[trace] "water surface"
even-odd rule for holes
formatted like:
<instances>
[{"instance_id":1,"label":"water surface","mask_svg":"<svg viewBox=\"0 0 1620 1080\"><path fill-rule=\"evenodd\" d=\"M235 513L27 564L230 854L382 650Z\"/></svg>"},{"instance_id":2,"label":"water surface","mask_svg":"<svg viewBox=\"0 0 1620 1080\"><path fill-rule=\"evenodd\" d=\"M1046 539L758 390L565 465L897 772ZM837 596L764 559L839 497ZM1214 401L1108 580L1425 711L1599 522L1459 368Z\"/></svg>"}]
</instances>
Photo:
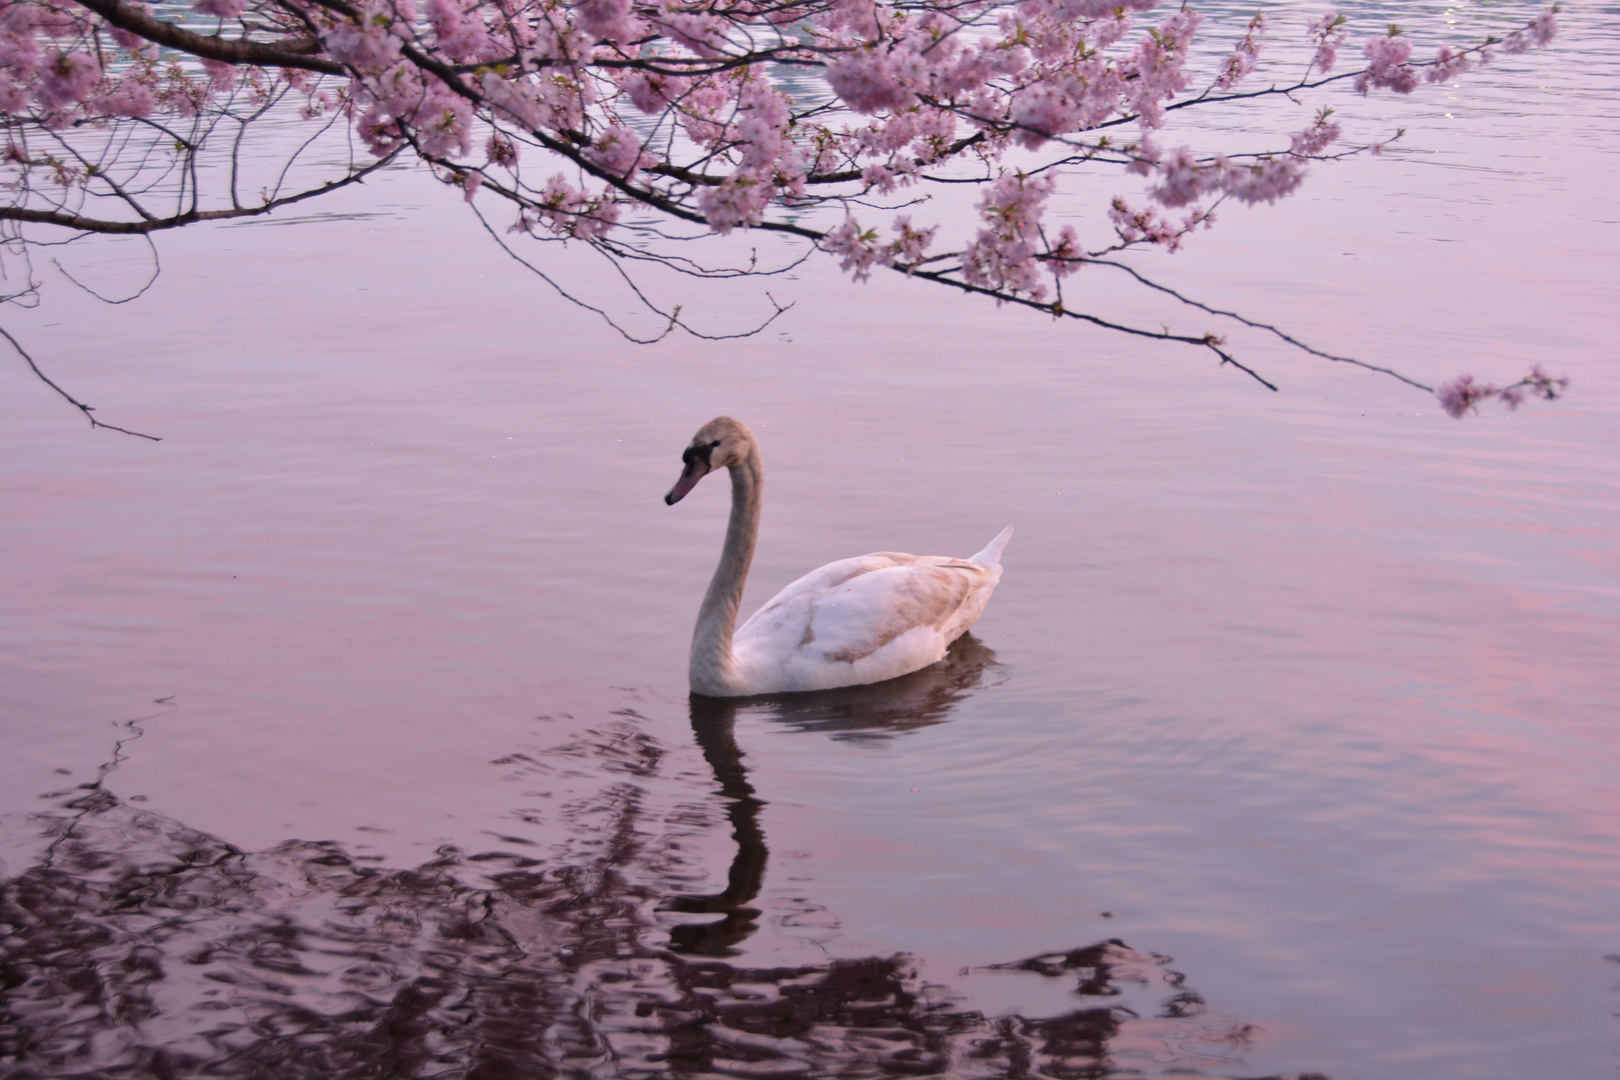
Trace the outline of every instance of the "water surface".
<instances>
[{"instance_id":1,"label":"water surface","mask_svg":"<svg viewBox=\"0 0 1620 1080\"><path fill-rule=\"evenodd\" d=\"M1615 12L1576 4L1557 46L1402 102L1343 100L1343 117L1366 140L1406 126L1405 150L1320 169L1295 200L1230 212L1180 255L1141 263L1173 285L1432 383L1466 370L1501 383L1537 363L1575 380L1567 400L1452 422L1421 394L1238 334L1233 342L1284 389L1275 395L1189 350L1143 344L890 280L852 286L819 262L767 287L796 306L760 336L628 346L496 252L475 222L418 176L394 172L299 226L199 230L163 239L164 275L138 303L108 308L64 286L5 324L107 420L163 435L158 445L87 431L19 368L3 377L3 739L7 1067L18 1073L533 1075L562 1071L1009 1073L1474 1078L1613 1076L1620 883L1620 427L1615 352L1620 212L1611 193L1620 71ZM720 543L728 492L712 479L672 510L661 503L692 430L719 412L754 426L768 467L764 528L745 609L820 562L878 548L966 555L1012 521L1006 576L983 620L946 667L892 688L694 712L683 673L690 626ZM734 330L769 310L761 286L659 285L709 327ZM1088 270L1074 288L1099 310L1206 329ZM1464 36L1497 9L1368 9L1355 17ZM144 273L140 251L109 243L81 257L109 290ZM620 303L591 263L545 251L574 285ZM1120 181L1076 179L1070 212L1085 222ZM1211 116L1185 138L1218 142L1237 114Z\"/></svg>"}]
</instances>

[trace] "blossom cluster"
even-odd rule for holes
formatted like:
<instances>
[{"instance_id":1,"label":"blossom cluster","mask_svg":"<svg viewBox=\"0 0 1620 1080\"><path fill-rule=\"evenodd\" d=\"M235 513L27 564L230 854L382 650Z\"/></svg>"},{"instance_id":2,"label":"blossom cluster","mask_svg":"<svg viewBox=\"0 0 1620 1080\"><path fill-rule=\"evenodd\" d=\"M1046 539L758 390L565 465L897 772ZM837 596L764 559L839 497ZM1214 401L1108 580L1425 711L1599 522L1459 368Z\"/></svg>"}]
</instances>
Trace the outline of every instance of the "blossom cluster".
<instances>
[{"instance_id":1,"label":"blossom cluster","mask_svg":"<svg viewBox=\"0 0 1620 1080\"><path fill-rule=\"evenodd\" d=\"M1325 75L1331 71L1336 63L1338 49L1343 47L1348 37L1348 19L1335 11L1328 11L1309 25L1309 34L1316 48L1309 69Z\"/></svg>"},{"instance_id":2,"label":"blossom cluster","mask_svg":"<svg viewBox=\"0 0 1620 1080\"><path fill-rule=\"evenodd\" d=\"M1124 120L1141 131L1124 164L1152 178L1149 197L1172 209L1210 195L1264 203L1292 193L1304 177L1301 161L1340 137L1338 126L1321 124L1294 138L1289 151L1241 161L1158 150L1152 138L1194 77L1189 64L1202 17L1186 5L1138 28L1159 0L988 0L899 6L877 0L743 1L721 10L689 0L353 0L344 7L293 0L193 0L194 14L219 22L216 34L195 33L194 63L162 62L143 25L65 0L0 0L0 107L13 119L28 114L46 129L173 111L189 116L270 72L284 43L317 58L347 78L339 91L293 64L274 77L309 97L306 116L341 108L363 145L380 157L408 149L442 165L466 191L475 129L491 125L505 146L527 141L559 153L607 200L637 199L698 217L717 233L763 225L770 210L868 192L882 197L918 183L924 169L964 154L991 165L1012 147L1032 152ZM992 176L987 205L1031 215L1026 223L1009 219L973 240L961 263L969 279L1036 296L1023 248L1038 249L1043 195L1010 173ZM1367 40L1356 89L1410 92L1419 82L1409 40L1393 28ZM1208 84L1215 91L1232 91L1257 65L1267 24L1258 14ZM820 72L842 115L785 92L771 65L784 63ZM1330 11L1310 25L1316 71L1328 71L1346 37L1346 19ZM556 196L549 179L526 198L520 183L502 187L540 222ZM1549 41L1556 23L1548 12L1507 40L1510 50ZM1446 48L1429 68L1429 79L1449 78L1475 61L1467 51ZM265 56L240 63L224 55L223 42L251 38ZM665 141L657 152L642 144L647 128L624 120L627 111L653 118ZM649 180L646 170L672 165L684 146L692 162ZM1162 226L1127 229L1147 242L1166 243ZM155 23L152 8L100 0ZM124 52L109 60L101 31ZM508 166L493 155L478 169Z\"/></svg>"},{"instance_id":3,"label":"blossom cluster","mask_svg":"<svg viewBox=\"0 0 1620 1080\"><path fill-rule=\"evenodd\" d=\"M1259 58L1266 21L1264 13L1255 13L1248 26L1246 34L1237 44L1233 52L1224 63L1214 85L1219 89L1226 90L1232 88L1253 70Z\"/></svg>"},{"instance_id":4,"label":"blossom cluster","mask_svg":"<svg viewBox=\"0 0 1620 1080\"><path fill-rule=\"evenodd\" d=\"M1443 47L1428 61L1415 60L1413 39L1393 25L1362 42L1363 69L1343 76L1328 75L1348 45L1349 21L1332 10L1303 28L1312 60L1296 84L1246 91L1272 26L1259 13L1214 69L1198 67L1194 45L1204 18L1188 5L1159 10L1161 0L190 0L190 13L133 0L0 0L0 117L11 147L0 167L10 169L14 217L38 205L60 206L31 179L95 189L129 218L156 219L132 193L101 170L61 152L75 136L133 120L195 118L195 144L175 140L172 154L196 155L214 129L235 130L241 107L293 101L305 118L345 123L359 145L381 162L406 154L423 162L467 199L513 203L516 231L600 245L617 229L629 204L720 234L770 227L807 236L859 280L878 265L945 278L1006 300L1047 305L1056 286L1097 253L1144 244L1175 251L1221 200L1270 204L1304 183L1308 163L1344 143L1341 126L1322 109L1310 128L1279 135L1271 152L1195 153L1191 148L1160 149L1172 110L1205 101L1314 90L1338 77L1359 91L1410 94L1425 82L1444 82L1487 60L1490 44ZM911 189L936 181L981 185L977 225L938 253L940 227L896 216L891 237L856 222L873 207L916 197ZM1091 163L1117 166L1153 205L1115 196L1094 220L1100 248L1088 251L1084 222L1051 229L1044 222L1064 170ZM1537 16L1498 43L1509 52L1546 44L1554 37L1556 8ZM1470 408L1479 386L1454 383L1450 397ZM85 217L55 210L28 212L84 228Z\"/></svg>"},{"instance_id":5,"label":"blossom cluster","mask_svg":"<svg viewBox=\"0 0 1620 1080\"><path fill-rule=\"evenodd\" d=\"M841 267L858 281L867 280L873 265L901 267L913 272L921 262L937 231L937 227L918 229L913 226L909 214L895 217L892 227L897 237L888 243L881 243L875 230L863 229L853 217L846 217L843 224L829 231L820 243L823 249L841 258Z\"/></svg>"},{"instance_id":6,"label":"blossom cluster","mask_svg":"<svg viewBox=\"0 0 1620 1080\"><path fill-rule=\"evenodd\" d=\"M1195 206L1178 224L1152 208L1132 208L1123 197L1116 197L1112 200L1108 214L1121 244L1126 246L1144 243L1158 245L1172 252L1180 249L1184 237L1198 226L1211 227L1215 221L1213 213Z\"/></svg>"},{"instance_id":7,"label":"blossom cluster","mask_svg":"<svg viewBox=\"0 0 1620 1080\"><path fill-rule=\"evenodd\" d=\"M1550 376L1537 364L1529 373L1517 382L1504 387L1478 382L1470 374L1464 374L1441 386L1435 393L1446 413L1454 418L1460 418L1477 409L1480 402L1494 398L1500 400L1510 409L1516 409L1530 396L1549 401L1558 399L1568 386L1569 378Z\"/></svg>"},{"instance_id":8,"label":"blossom cluster","mask_svg":"<svg viewBox=\"0 0 1620 1080\"><path fill-rule=\"evenodd\" d=\"M1012 296L1025 295L1038 301L1045 298L1047 288L1041 278L1037 258L1040 252L1040 224L1046 201L1055 189L1056 179L1051 174L1034 178L1013 172L995 182L979 202L979 211L984 224L962 256L962 276L968 283Z\"/></svg>"}]
</instances>

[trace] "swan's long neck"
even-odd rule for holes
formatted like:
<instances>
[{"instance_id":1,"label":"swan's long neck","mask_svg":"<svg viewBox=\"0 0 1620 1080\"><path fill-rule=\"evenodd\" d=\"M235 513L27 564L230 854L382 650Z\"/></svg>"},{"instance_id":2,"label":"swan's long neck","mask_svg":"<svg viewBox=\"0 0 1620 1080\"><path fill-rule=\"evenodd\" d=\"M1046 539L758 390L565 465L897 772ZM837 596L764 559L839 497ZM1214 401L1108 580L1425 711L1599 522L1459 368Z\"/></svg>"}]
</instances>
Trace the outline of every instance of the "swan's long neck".
<instances>
[{"instance_id":1,"label":"swan's long neck","mask_svg":"<svg viewBox=\"0 0 1620 1080\"><path fill-rule=\"evenodd\" d=\"M761 511L763 470L757 447L752 447L744 463L729 467L732 489L732 507L721 558L698 615L690 660L690 681L693 690L701 694L720 695L735 694L741 689L732 646L738 611L755 548Z\"/></svg>"}]
</instances>

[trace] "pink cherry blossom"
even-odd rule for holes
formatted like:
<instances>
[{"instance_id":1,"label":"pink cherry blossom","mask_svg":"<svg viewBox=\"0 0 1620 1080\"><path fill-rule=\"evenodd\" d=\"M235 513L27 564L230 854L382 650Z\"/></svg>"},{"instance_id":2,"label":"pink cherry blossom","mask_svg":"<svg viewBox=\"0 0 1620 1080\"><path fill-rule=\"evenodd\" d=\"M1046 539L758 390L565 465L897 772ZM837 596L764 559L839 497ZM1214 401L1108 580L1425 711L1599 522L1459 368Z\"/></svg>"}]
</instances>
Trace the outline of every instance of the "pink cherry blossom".
<instances>
[{"instance_id":1,"label":"pink cherry blossom","mask_svg":"<svg viewBox=\"0 0 1620 1080\"><path fill-rule=\"evenodd\" d=\"M1554 39L1556 32L1556 5L1553 9L1543 12L1525 28L1511 33L1504 39L1503 48L1512 55L1522 53L1533 47L1542 47L1548 45Z\"/></svg>"},{"instance_id":2,"label":"pink cherry blossom","mask_svg":"<svg viewBox=\"0 0 1620 1080\"><path fill-rule=\"evenodd\" d=\"M872 0L835 0L827 12L817 21L826 29L832 31L846 31L854 37L863 40L875 38L880 33L877 4Z\"/></svg>"},{"instance_id":3,"label":"pink cherry blossom","mask_svg":"<svg viewBox=\"0 0 1620 1080\"><path fill-rule=\"evenodd\" d=\"M867 281L874 266L903 266L909 274L915 270L934 240L938 227L914 228L909 215L900 215L895 218L891 226L897 237L887 244L880 243L877 231L863 229L852 216L846 216L844 223L832 230L820 241L820 248L841 258L841 269L858 281Z\"/></svg>"},{"instance_id":4,"label":"pink cherry blossom","mask_svg":"<svg viewBox=\"0 0 1620 1080\"><path fill-rule=\"evenodd\" d=\"M1494 397L1500 400L1511 409L1517 409L1528 395L1550 401L1558 399L1567 388L1570 381L1567 377L1551 377L1538 365L1534 365L1530 372L1514 384L1500 388L1488 383L1477 383L1471 374L1464 374L1441 386L1435 394L1448 415L1458 419L1477 409L1478 403Z\"/></svg>"},{"instance_id":5,"label":"pink cherry blossom","mask_svg":"<svg viewBox=\"0 0 1620 1080\"><path fill-rule=\"evenodd\" d=\"M621 85L633 105L642 112L651 115L658 115L679 96L689 84L686 80L660 72L649 72L633 70L622 76Z\"/></svg>"},{"instance_id":6,"label":"pink cherry blossom","mask_svg":"<svg viewBox=\"0 0 1620 1080\"><path fill-rule=\"evenodd\" d=\"M872 266L879 261L880 255L876 231L862 229L853 217L846 217L843 224L829 231L820 243L822 249L841 258L841 269L850 274L857 281L866 281L869 277Z\"/></svg>"},{"instance_id":7,"label":"pink cherry blossom","mask_svg":"<svg viewBox=\"0 0 1620 1080\"><path fill-rule=\"evenodd\" d=\"M437 45L449 59L459 62L491 58L498 54L497 48L483 22L480 9L476 6L470 11L463 8L461 0L428 0L427 11L430 24L433 28Z\"/></svg>"},{"instance_id":8,"label":"pink cherry blossom","mask_svg":"<svg viewBox=\"0 0 1620 1080\"><path fill-rule=\"evenodd\" d=\"M1024 295L1036 300L1042 300L1048 291L1040 278L1037 258L1040 226L1046 200L1055 188L1055 178L1050 174L1040 177L1030 177L1017 173L1008 173L997 180L979 203L980 216L986 223L964 253L962 261L963 278L969 283L1015 296Z\"/></svg>"},{"instance_id":9,"label":"pink cherry blossom","mask_svg":"<svg viewBox=\"0 0 1620 1080\"><path fill-rule=\"evenodd\" d=\"M1052 136L1073 130L1078 120L1079 110L1076 102L1060 86L1049 84L1038 84L1017 95L1010 119L1019 129L1015 137L1019 144L1027 149L1037 149Z\"/></svg>"},{"instance_id":10,"label":"pink cherry blossom","mask_svg":"<svg viewBox=\"0 0 1620 1080\"><path fill-rule=\"evenodd\" d=\"M234 19L240 16L243 10L243 0L193 0L193 9L202 15L222 19Z\"/></svg>"},{"instance_id":11,"label":"pink cherry blossom","mask_svg":"<svg viewBox=\"0 0 1620 1080\"><path fill-rule=\"evenodd\" d=\"M1253 70L1260 53L1260 41L1265 29L1265 18L1263 13L1257 13L1251 20L1245 37L1238 42L1232 55L1227 58L1215 83L1217 88L1228 89L1234 86Z\"/></svg>"},{"instance_id":12,"label":"pink cherry blossom","mask_svg":"<svg viewBox=\"0 0 1620 1080\"><path fill-rule=\"evenodd\" d=\"M1145 38L1134 55L1123 67L1129 78L1126 94L1137 113L1144 130L1162 127L1164 119L1163 103L1187 87L1188 79L1184 69L1192 37L1204 18L1187 7L1175 13Z\"/></svg>"},{"instance_id":13,"label":"pink cherry blossom","mask_svg":"<svg viewBox=\"0 0 1620 1080\"><path fill-rule=\"evenodd\" d=\"M773 167L790 145L785 130L791 111L787 98L765 80L756 77L742 86L737 97L738 118L735 127L735 136L742 144L741 169L748 171L764 171Z\"/></svg>"},{"instance_id":14,"label":"pink cherry blossom","mask_svg":"<svg viewBox=\"0 0 1620 1080\"><path fill-rule=\"evenodd\" d=\"M1111 203L1109 217L1121 242L1130 245L1145 243L1161 246L1172 252L1180 249L1184 234L1194 226L1207 221L1207 214L1196 206L1180 226L1170 221L1157 211L1150 208L1134 209L1122 198L1116 197Z\"/></svg>"},{"instance_id":15,"label":"pink cherry blossom","mask_svg":"<svg viewBox=\"0 0 1620 1080\"><path fill-rule=\"evenodd\" d=\"M343 19L321 34L321 39L332 58L364 75L380 73L398 62L402 44L396 21L381 4L359 4L359 18Z\"/></svg>"},{"instance_id":16,"label":"pink cherry blossom","mask_svg":"<svg viewBox=\"0 0 1620 1080\"><path fill-rule=\"evenodd\" d=\"M1468 55L1445 46L1438 51L1436 58L1425 77L1429 83L1442 83L1468 71L1471 65Z\"/></svg>"},{"instance_id":17,"label":"pink cherry blossom","mask_svg":"<svg viewBox=\"0 0 1620 1080\"><path fill-rule=\"evenodd\" d=\"M421 153L434 158L450 158L464 156L470 152L473 120L471 103L450 91L444 84L431 76L424 76L415 100L395 104L410 106L396 113L416 131Z\"/></svg>"},{"instance_id":18,"label":"pink cherry blossom","mask_svg":"<svg viewBox=\"0 0 1620 1080\"><path fill-rule=\"evenodd\" d=\"M698 196L698 206L713 231L724 235L739 227L760 224L771 193L769 184L757 176L735 173L718 185L705 188Z\"/></svg>"},{"instance_id":19,"label":"pink cherry blossom","mask_svg":"<svg viewBox=\"0 0 1620 1080\"><path fill-rule=\"evenodd\" d=\"M1020 0L1018 6L1019 14L1027 16L1042 15L1055 21L1096 20L1105 19L1120 11L1144 12L1155 6L1155 0L1127 0L1123 3L1118 0Z\"/></svg>"},{"instance_id":20,"label":"pink cherry blossom","mask_svg":"<svg viewBox=\"0 0 1620 1080\"><path fill-rule=\"evenodd\" d=\"M484 73L479 83L479 88L485 100L499 119L532 129L542 127L542 112L531 85L525 82L509 81L496 72L492 70Z\"/></svg>"},{"instance_id":21,"label":"pink cherry blossom","mask_svg":"<svg viewBox=\"0 0 1620 1080\"><path fill-rule=\"evenodd\" d=\"M1080 269L1085 252L1077 232L1072 225L1064 225L1059 232L1058 240L1043 257L1048 268L1056 279L1061 280Z\"/></svg>"},{"instance_id":22,"label":"pink cherry blossom","mask_svg":"<svg viewBox=\"0 0 1620 1080\"><path fill-rule=\"evenodd\" d=\"M130 31L115 26L107 28L109 35L118 46L133 53L148 55L155 53L156 49L145 39Z\"/></svg>"},{"instance_id":23,"label":"pink cherry blossom","mask_svg":"<svg viewBox=\"0 0 1620 1080\"><path fill-rule=\"evenodd\" d=\"M1546 400L1556 400L1567 388L1570 382L1568 377L1551 377L1538 365L1534 365L1530 373L1523 377L1518 385L1526 388L1532 393Z\"/></svg>"},{"instance_id":24,"label":"pink cherry blossom","mask_svg":"<svg viewBox=\"0 0 1620 1080\"><path fill-rule=\"evenodd\" d=\"M1295 158L1283 156L1267 156L1246 165L1223 163L1219 175L1219 190L1244 203L1272 203L1294 192L1304 180L1305 165Z\"/></svg>"},{"instance_id":25,"label":"pink cherry blossom","mask_svg":"<svg viewBox=\"0 0 1620 1080\"><path fill-rule=\"evenodd\" d=\"M31 4L8 3L0 7L0 71L21 83L31 79L37 71L42 55L39 39L40 21L39 10Z\"/></svg>"},{"instance_id":26,"label":"pink cherry blossom","mask_svg":"<svg viewBox=\"0 0 1620 1080\"><path fill-rule=\"evenodd\" d=\"M897 79L887 53L874 50L861 50L840 58L828 66L826 76L829 85L844 103L858 113L872 114L905 108L913 99L912 93Z\"/></svg>"},{"instance_id":27,"label":"pink cherry blossom","mask_svg":"<svg viewBox=\"0 0 1620 1080\"><path fill-rule=\"evenodd\" d=\"M1436 395L1446 413L1455 418L1460 418L1468 412L1475 409L1479 401L1495 395L1498 391L1496 387L1485 384L1476 384L1471 374L1462 374L1452 381L1443 385L1436 391Z\"/></svg>"},{"instance_id":28,"label":"pink cherry blossom","mask_svg":"<svg viewBox=\"0 0 1620 1080\"><path fill-rule=\"evenodd\" d=\"M725 55L727 42L726 37L727 23L718 16L707 13L675 11L667 7L653 19L654 25L666 32L677 42L702 57L713 58Z\"/></svg>"},{"instance_id":29,"label":"pink cherry blossom","mask_svg":"<svg viewBox=\"0 0 1620 1080\"><path fill-rule=\"evenodd\" d=\"M1329 120L1333 110L1325 108L1318 113L1315 121L1311 127L1292 136L1290 148L1291 153L1301 156L1312 156L1321 154L1327 147L1338 141L1342 134L1341 124Z\"/></svg>"},{"instance_id":30,"label":"pink cherry blossom","mask_svg":"<svg viewBox=\"0 0 1620 1080\"><path fill-rule=\"evenodd\" d=\"M618 204L605 196L593 197L570 184L562 174L556 174L546 184L533 218L521 218L518 227L531 232L535 218L546 225L553 234L563 237L590 240L604 235L617 223L619 212Z\"/></svg>"},{"instance_id":31,"label":"pink cherry blossom","mask_svg":"<svg viewBox=\"0 0 1620 1080\"><path fill-rule=\"evenodd\" d=\"M377 107L373 106L362 114L356 124L356 133L374 155L381 157L391 153L403 143L403 136L396 120L388 116Z\"/></svg>"},{"instance_id":32,"label":"pink cherry blossom","mask_svg":"<svg viewBox=\"0 0 1620 1080\"><path fill-rule=\"evenodd\" d=\"M631 130L622 126L615 125L603 132L593 144L588 154L589 159L609 173L623 179L633 178L635 173L652 161L642 153L642 145L638 136Z\"/></svg>"},{"instance_id":33,"label":"pink cherry blossom","mask_svg":"<svg viewBox=\"0 0 1620 1080\"><path fill-rule=\"evenodd\" d=\"M489 136L485 148L486 158L489 163L505 168L510 169L517 165L519 158L518 148L507 138L499 134Z\"/></svg>"},{"instance_id":34,"label":"pink cherry blossom","mask_svg":"<svg viewBox=\"0 0 1620 1080\"><path fill-rule=\"evenodd\" d=\"M16 83L9 72L0 70L0 113L20 114L26 111L32 95L27 87Z\"/></svg>"},{"instance_id":35,"label":"pink cherry blossom","mask_svg":"<svg viewBox=\"0 0 1620 1080\"><path fill-rule=\"evenodd\" d=\"M130 78L120 80L113 92L93 95L89 100L92 107L111 116L134 118L144 118L150 116L157 107L157 95L151 86Z\"/></svg>"},{"instance_id":36,"label":"pink cherry blossom","mask_svg":"<svg viewBox=\"0 0 1620 1080\"><path fill-rule=\"evenodd\" d=\"M1369 62L1368 67L1356 77L1352 84L1356 92L1365 95L1371 88L1386 88L1401 94L1410 94L1419 84L1419 74L1407 63L1412 51L1412 44L1400 34L1399 28L1391 26L1389 34L1370 38L1363 49Z\"/></svg>"},{"instance_id":37,"label":"pink cherry blossom","mask_svg":"<svg viewBox=\"0 0 1620 1080\"><path fill-rule=\"evenodd\" d=\"M1215 188L1213 172L1200 165L1187 147L1181 147L1173 153L1160 157L1154 169L1159 177L1159 183L1148 191L1155 200L1166 206L1175 207L1187 205Z\"/></svg>"},{"instance_id":38,"label":"pink cherry blossom","mask_svg":"<svg viewBox=\"0 0 1620 1080\"><path fill-rule=\"evenodd\" d=\"M898 236L888 247L886 261L891 265L902 262L912 271L932 244L939 227L933 226L919 229L912 226L910 215L900 215L895 218L892 227Z\"/></svg>"},{"instance_id":39,"label":"pink cherry blossom","mask_svg":"<svg viewBox=\"0 0 1620 1080\"><path fill-rule=\"evenodd\" d=\"M1316 43L1316 50L1309 69L1325 74L1331 71L1336 62L1337 50L1343 46L1348 35L1347 19L1331 9L1312 23L1309 29L1311 37Z\"/></svg>"},{"instance_id":40,"label":"pink cherry blossom","mask_svg":"<svg viewBox=\"0 0 1620 1080\"><path fill-rule=\"evenodd\" d=\"M584 0L574 8L575 17L586 33L596 39L613 42L630 42L643 33L645 24L632 17L631 0Z\"/></svg>"},{"instance_id":41,"label":"pink cherry blossom","mask_svg":"<svg viewBox=\"0 0 1620 1080\"><path fill-rule=\"evenodd\" d=\"M56 51L49 55L39 72L37 94L42 104L49 108L61 108L84 101L101 77L101 69L95 59L87 53L75 50L71 52Z\"/></svg>"},{"instance_id":42,"label":"pink cherry blossom","mask_svg":"<svg viewBox=\"0 0 1620 1080\"><path fill-rule=\"evenodd\" d=\"M210 58L201 58L199 62L207 75L210 89L217 92L230 89L235 83L237 70L235 66L226 62Z\"/></svg>"}]
</instances>

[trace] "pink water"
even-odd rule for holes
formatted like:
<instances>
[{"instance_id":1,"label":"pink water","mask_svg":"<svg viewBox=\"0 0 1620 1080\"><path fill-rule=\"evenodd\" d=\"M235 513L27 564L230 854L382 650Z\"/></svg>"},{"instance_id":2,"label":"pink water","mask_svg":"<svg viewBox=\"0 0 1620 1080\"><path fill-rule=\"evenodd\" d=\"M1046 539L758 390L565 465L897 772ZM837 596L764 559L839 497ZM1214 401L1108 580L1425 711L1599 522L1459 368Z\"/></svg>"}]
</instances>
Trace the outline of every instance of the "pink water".
<instances>
[{"instance_id":1,"label":"pink water","mask_svg":"<svg viewBox=\"0 0 1620 1080\"><path fill-rule=\"evenodd\" d=\"M670 894L719 892L739 849L727 813L743 782L765 803L740 828L769 849L753 917L725 959L752 968L907 954L957 1010L1048 1017L1072 1003L1072 982L984 966L1112 939L1171 958L1222 1025L1254 1024L1247 1043L1193 1047L1175 1031L1137 1058L1120 1036L1113 1068L1380 1078L1613 1077L1620 912L1620 338L1620 201L1616 197L1620 24L1612 9L1574 4L1550 56L1518 58L1404 103L1345 101L1352 122L1408 127L1405 152L1318 169L1299 198L1227 218L1176 257L1143 262L1167 282L1340 351L1437 383L1465 370L1501 382L1537 363L1574 380L1568 400L1454 422L1402 385L1235 336L1243 354L1283 386L1276 395L1186 349L1158 347L885 279L855 287L821 261L767 287L794 310L749 340L628 346L500 255L458 205L410 173L391 173L309 223L191 231L162 239L163 276L139 302L109 308L60 283L4 324L104 419L164 436L158 444L88 430L15 363L0 372L4 875L19 875L44 858L41 821L122 748L104 787L125 804L251 852L328 839L365 866L416 867L442 846L586 859L600 806L634 804L646 852L634 918L649 948L710 917L665 910ZM844 700L744 707L735 718L741 772L717 773L694 737L683 671L690 626L724 531L726 486L711 480L673 510L661 503L692 430L718 412L745 418L761 438L768 476L763 536L744 609L822 561L875 549L967 555L1012 521L1006 576L952 677ZM753 284L671 287L673 299L717 329L744 325L767 306ZM1077 291L1098 309L1206 328L1099 277ZM141 250L110 243L74 258L109 291L142 275ZM592 295L613 296L587 256L549 250L546 264ZM1477 18L1462 7L1398 13L1424 28ZM188 992L174 990L166 1022L182 1033Z\"/></svg>"}]
</instances>

